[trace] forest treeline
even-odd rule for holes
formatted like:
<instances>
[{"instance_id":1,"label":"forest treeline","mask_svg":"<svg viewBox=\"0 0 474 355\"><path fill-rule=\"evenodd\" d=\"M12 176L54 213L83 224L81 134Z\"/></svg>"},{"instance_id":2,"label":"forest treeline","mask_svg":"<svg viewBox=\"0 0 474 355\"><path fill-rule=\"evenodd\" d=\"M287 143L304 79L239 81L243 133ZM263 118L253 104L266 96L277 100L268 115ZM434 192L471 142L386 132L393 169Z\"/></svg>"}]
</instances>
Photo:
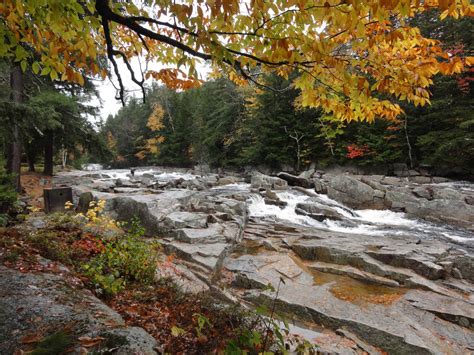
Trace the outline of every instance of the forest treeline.
<instances>
[{"instance_id":1,"label":"forest treeline","mask_svg":"<svg viewBox=\"0 0 474 355\"><path fill-rule=\"evenodd\" d=\"M275 76L265 76L266 87L240 87L223 78L208 81L198 88L180 92L157 86L149 87L146 104L132 97L116 115L108 117L101 130L113 155L112 166L159 165L189 166L198 163L219 167L237 167L262 165L277 169L282 168L301 170L313 161L322 167L334 164L352 164L362 166L387 166L393 163L405 163L410 166L430 165L436 173L467 177L474 175L474 124L473 71L451 76L436 76L431 89L431 106L418 107L401 103L406 114L394 121L378 120L372 123L362 122L340 122L316 109L302 109L297 100L298 90L291 86L291 78L285 79ZM472 18L439 22L432 13L412 20L426 36L440 40L454 54L472 55L473 47L472 33L474 29Z\"/></svg>"},{"instance_id":2,"label":"forest treeline","mask_svg":"<svg viewBox=\"0 0 474 355\"><path fill-rule=\"evenodd\" d=\"M318 109L301 109L295 101L298 93L287 80L274 76L266 79L269 89L237 86L230 81L222 78L206 82L199 88L181 92L155 86L149 89L147 103L133 97L116 115L108 117L102 128L102 133L114 158L111 162L114 167L152 165L191 166L195 164L207 164L213 167L230 167L237 168L261 165L276 169L284 168L297 171L314 162L323 167L334 164L353 164L363 166L382 166L402 162L410 166L429 165L445 173L468 175L474 173L474 122L472 92L468 87L460 86L458 78L438 77L433 87L432 105L423 107L405 107L406 116L396 121L377 120L373 123L353 122L341 122L322 114Z\"/></svg>"}]
</instances>

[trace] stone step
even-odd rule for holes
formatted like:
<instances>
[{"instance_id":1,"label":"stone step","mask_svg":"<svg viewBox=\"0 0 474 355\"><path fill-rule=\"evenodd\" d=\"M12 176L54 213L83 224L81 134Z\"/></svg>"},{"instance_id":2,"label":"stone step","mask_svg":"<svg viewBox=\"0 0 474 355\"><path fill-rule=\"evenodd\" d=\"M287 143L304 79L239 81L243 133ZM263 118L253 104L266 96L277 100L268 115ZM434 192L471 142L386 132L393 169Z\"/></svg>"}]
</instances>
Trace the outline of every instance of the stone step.
<instances>
[{"instance_id":1,"label":"stone step","mask_svg":"<svg viewBox=\"0 0 474 355\"><path fill-rule=\"evenodd\" d=\"M332 274L345 275L354 279L360 280L369 283L380 285L390 286L395 287L399 287L400 285L397 281L387 278L379 276L373 274L368 272L362 271L356 268L350 266L344 265L331 264L322 262L312 262L306 264L309 269Z\"/></svg>"},{"instance_id":2,"label":"stone step","mask_svg":"<svg viewBox=\"0 0 474 355\"><path fill-rule=\"evenodd\" d=\"M435 262L449 255L449 247L438 242L433 241L422 243L417 243L406 238L396 237L380 237L374 238L369 236L359 235L331 234L324 232L318 232L320 238L300 239L292 244L292 248L302 259L345 265L350 265L381 276L386 276L380 273L391 274L395 267L408 269L426 278L434 280L445 277L447 272L443 267Z\"/></svg>"},{"instance_id":3,"label":"stone step","mask_svg":"<svg viewBox=\"0 0 474 355\"><path fill-rule=\"evenodd\" d=\"M440 295L431 295L428 299L423 292L413 291L404 298L409 301L415 307L429 312L434 314L438 317L470 329L474 329L474 306L467 302L457 299Z\"/></svg>"},{"instance_id":4,"label":"stone step","mask_svg":"<svg viewBox=\"0 0 474 355\"><path fill-rule=\"evenodd\" d=\"M194 244L199 243L209 244L210 243L225 242L226 240L223 234L224 233L224 229L221 225L217 224L210 224L208 228L185 228L179 229L175 231L175 239L182 242Z\"/></svg>"},{"instance_id":5,"label":"stone step","mask_svg":"<svg viewBox=\"0 0 474 355\"><path fill-rule=\"evenodd\" d=\"M225 253L228 244L224 243L202 244L197 243L195 244L184 243L176 241L171 241L164 244L167 254L175 253L179 258L192 262L194 262L213 272L218 265L222 253Z\"/></svg>"}]
</instances>

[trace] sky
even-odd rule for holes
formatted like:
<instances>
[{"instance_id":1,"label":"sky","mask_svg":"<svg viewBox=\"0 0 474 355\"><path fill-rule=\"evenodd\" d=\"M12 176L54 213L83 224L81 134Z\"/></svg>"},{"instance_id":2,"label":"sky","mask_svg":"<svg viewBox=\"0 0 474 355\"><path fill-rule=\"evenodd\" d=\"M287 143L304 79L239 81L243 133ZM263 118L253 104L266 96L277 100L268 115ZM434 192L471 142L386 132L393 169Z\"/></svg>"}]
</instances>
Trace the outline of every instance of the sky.
<instances>
[{"instance_id":1,"label":"sky","mask_svg":"<svg viewBox=\"0 0 474 355\"><path fill-rule=\"evenodd\" d=\"M118 88L118 84L115 76L112 77L113 85L110 78L108 78L103 81L99 80L95 81L96 86L102 103L102 105L98 98L94 98L89 104L92 106L100 107L100 117L105 121L109 114L115 115L122 106L121 102L115 98L117 91L114 85ZM121 60L117 60L118 65L124 86L128 96L141 97L142 93L140 88L133 82L126 66ZM201 79L206 79L207 75L210 71L210 68L204 63L198 64L196 67ZM135 70L136 75L139 77L139 67L137 59L132 59L131 65ZM149 69L156 70L163 68L159 63L149 64ZM149 85L152 83L152 79L148 79L145 83Z\"/></svg>"},{"instance_id":2,"label":"sky","mask_svg":"<svg viewBox=\"0 0 474 355\"><path fill-rule=\"evenodd\" d=\"M96 86L99 93L100 99L102 101L102 105L98 98L94 98L90 103L90 105L97 106L101 106L100 113L100 117L105 120L109 114L115 115L122 106L121 102L115 98L117 93L115 86L118 87L118 85L115 75L111 79L107 77L104 81L100 80L95 81ZM123 62L117 60L119 69L127 94L133 96L141 95L141 90L136 84L132 82L130 75L127 68ZM138 69L138 64L132 62L132 66Z\"/></svg>"}]
</instances>

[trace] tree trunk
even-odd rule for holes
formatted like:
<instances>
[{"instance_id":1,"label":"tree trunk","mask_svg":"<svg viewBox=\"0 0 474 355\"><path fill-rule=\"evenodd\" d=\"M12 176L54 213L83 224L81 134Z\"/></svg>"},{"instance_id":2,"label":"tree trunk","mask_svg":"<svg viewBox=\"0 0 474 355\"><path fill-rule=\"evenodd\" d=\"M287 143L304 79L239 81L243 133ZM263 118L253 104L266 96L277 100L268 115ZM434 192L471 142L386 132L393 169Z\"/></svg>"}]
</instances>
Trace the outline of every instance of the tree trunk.
<instances>
[{"instance_id":1,"label":"tree trunk","mask_svg":"<svg viewBox=\"0 0 474 355\"><path fill-rule=\"evenodd\" d=\"M20 179L21 169L21 136L18 124L14 119L12 130L11 164L8 170L16 177L14 181L17 192L21 192L21 183ZM23 75L22 70L19 63L14 63L11 69L10 77L11 97L12 101L18 104L22 102L23 84Z\"/></svg>"},{"instance_id":2,"label":"tree trunk","mask_svg":"<svg viewBox=\"0 0 474 355\"><path fill-rule=\"evenodd\" d=\"M52 176L53 174L53 155L54 135L52 131L46 131L45 134L44 158L44 167L43 174L45 175Z\"/></svg>"},{"instance_id":3,"label":"tree trunk","mask_svg":"<svg viewBox=\"0 0 474 355\"><path fill-rule=\"evenodd\" d=\"M35 172L36 153L34 150L34 147L28 146L28 143L26 147L26 152L29 168L29 172Z\"/></svg>"},{"instance_id":4,"label":"tree trunk","mask_svg":"<svg viewBox=\"0 0 474 355\"><path fill-rule=\"evenodd\" d=\"M406 140L408 148L408 153L410 164L410 168L413 168L412 148L412 147L409 139L407 127L408 126L407 117L405 114L404 124L404 128Z\"/></svg>"},{"instance_id":5,"label":"tree trunk","mask_svg":"<svg viewBox=\"0 0 474 355\"><path fill-rule=\"evenodd\" d=\"M11 142L7 142L6 146L5 147L5 156L6 160L5 165L6 172L9 174L12 174L12 155L13 157L12 151L12 147L13 149Z\"/></svg>"},{"instance_id":6,"label":"tree trunk","mask_svg":"<svg viewBox=\"0 0 474 355\"><path fill-rule=\"evenodd\" d=\"M66 149L63 144L61 150L62 167L64 169L66 168L68 153L67 149Z\"/></svg>"}]
</instances>

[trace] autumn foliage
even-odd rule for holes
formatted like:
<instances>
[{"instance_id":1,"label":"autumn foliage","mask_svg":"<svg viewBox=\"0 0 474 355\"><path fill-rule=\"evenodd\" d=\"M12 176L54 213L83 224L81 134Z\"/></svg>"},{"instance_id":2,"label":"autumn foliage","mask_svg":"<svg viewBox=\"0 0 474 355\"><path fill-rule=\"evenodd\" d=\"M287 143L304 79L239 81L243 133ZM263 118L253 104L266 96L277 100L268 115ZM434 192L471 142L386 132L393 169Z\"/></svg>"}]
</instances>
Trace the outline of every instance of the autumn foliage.
<instances>
[{"instance_id":1,"label":"autumn foliage","mask_svg":"<svg viewBox=\"0 0 474 355\"><path fill-rule=\"evenodd\" d=\"M153 154L155 155L159 153L159 144L164 143L165 137L159 134L159 131L165 127L163 123L165 112L160 104L154 104L146 125L151 132L153 132L153 136L145 140L145 144L140 151L134 155L142 161L148 154Z\"/></svg>"},{"instance_id":2,"label":"autumn foliage","mask_svg":"<svg viewBox=\"0 0 474 355\"><path fill-rule=\"evenodd\" d=\"M347 146L347 152L346 157L350 159L354 159L357 158L362 157L368 153L370 151L368 145L361 145L361 146L354 144L352 144Z\"/></svg>"},{"instance_id":3,"label":"autumn foliage","mask_svg":"<svg viewBox=\"0 0 474 355\"><path fill-rule=\"evenodd\" d=\"M415 0L340 0L316 1L286 0L241 2L237 0L174 1L166 0L150 6L148 1L117 1L7 0L0 3L1 29L1 55L15 59L25 70L30 64L33 72L49 76L54 80L65 80L84 84L83 75L105 77L113 70L117 78L120 98L124 99L124 87L116 61L123 61L129 69L134 83L143 88L144 78L153 78L173 88L184 89L199 85L199 76L195 67L204 60L213 65L214 73L227 74L239 83L252 82L259 84L258 72L271 72L287 78L294 71L299 73L293 84L302 91L297 103L305 107L319 107L339 120L361 120L372 121L376 118L394 119L403 112L395 99L423 106L429 103L429 88L436 73L457 74L473 65L473 57L452 55L441 48L439 42L422 36L419 29L409 25L408 20L418 14L436 8L440 10L440 18L473 16L474 9L469 0L431 0L422 2ZM147 68L136 74L130 64L134 57L140 57L147 62L159 62L165 67L158 71ZM111 68L102 60L108 58Z\"/></svg>"}]
</instances>

